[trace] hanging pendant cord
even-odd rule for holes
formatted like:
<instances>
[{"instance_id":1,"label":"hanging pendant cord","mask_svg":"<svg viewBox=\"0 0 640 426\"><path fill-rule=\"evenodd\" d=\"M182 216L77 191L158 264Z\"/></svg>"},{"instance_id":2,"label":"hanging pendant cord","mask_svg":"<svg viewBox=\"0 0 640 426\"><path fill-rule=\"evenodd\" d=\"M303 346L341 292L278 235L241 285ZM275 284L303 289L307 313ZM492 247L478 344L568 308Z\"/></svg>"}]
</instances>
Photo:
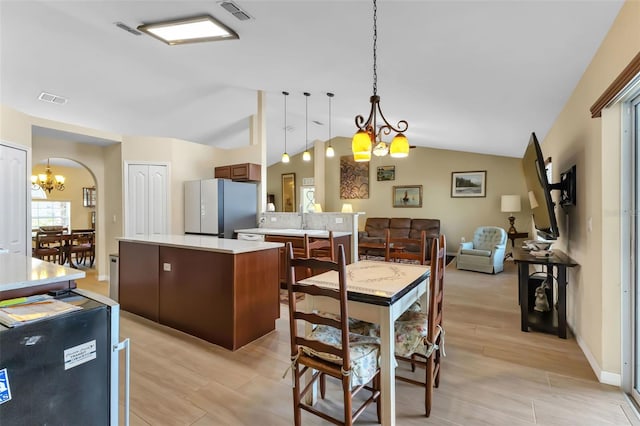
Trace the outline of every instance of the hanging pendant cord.
<instances>
[{"instance_id":1,"label":"hanging pendant cord","mask_svg":"<svg viewBox=\"0 0 640 426\"><path fill-rule=\"evenodd\" d=\"M373 96L377 95L377 4L376 0L373 0L373 60Z\"/></svg>"},{"instance_id":2,"label":"hanging pendant cord","mask_svg":"<svg viewBox=\"0 0 640 426\"><path fill-rule=\"evenodd\" d=\"M307 151L308 135L308 98L310 94L306 92L304 93L305 97L305 151Z\"/></svg>"},{"instance_id":3,"label":"hanging pendant cord","mask_svg":"<svg viewBox=\"0 0 640 426\"><path fill-rule=\"evenodd\" d=\"M287 135L286 137L287 131L287 113L286 115L287 109L287 103L286 99L287 99L288 92L283 92L284 98L284 136L285 154L287 151Z\"/></svg>"}]
</instances>

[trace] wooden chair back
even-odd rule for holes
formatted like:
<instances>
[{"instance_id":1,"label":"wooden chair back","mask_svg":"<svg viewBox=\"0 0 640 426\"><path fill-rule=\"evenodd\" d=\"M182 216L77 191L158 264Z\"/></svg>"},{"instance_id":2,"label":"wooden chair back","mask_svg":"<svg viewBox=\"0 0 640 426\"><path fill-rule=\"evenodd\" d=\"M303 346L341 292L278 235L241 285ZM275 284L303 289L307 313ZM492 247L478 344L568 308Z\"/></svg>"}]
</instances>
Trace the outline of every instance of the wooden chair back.
<instances>
[{"instance_id":1,"label":"wooden chair back","mask_svg":"<svg viewBox=\"0 0 640 426\"><path fill-rule=\"evenodd\" d=\"M43 232L37 231L35 238L35 246L33 250L33 256L42 260L55 261L62 263L63 259L63 251L64 242L62 239L62 232Z\"/></svg>"},{"instance_id":2,"label":"wooden chair back","mask_svg":"<svg viewBox=\"0 0 640 426\"><path fill-rule=\"evenodd\" d=\"M287 287L289 302L289 316L293 387L294 424L298 426L302 424L301 410L304 410L337 425L351 425L370 403L377 403L378 422L380 420L380 382L378 369L373 379L373 388L363 384L352 387L350 377L353 373L351 363L348 320L346 258L343 244L338 245L337 261L325 260L313 258L295 258L291 243L286 244L287 259ZM305 395L313 387L313 383L320 378L320 397L324 398L326 388L325 379L327 375L340 380L342 385L344 419L335 417L319 409L304 402ZM308 312L298 308L297 294L302 294L306 297L323 296L335 300L339 307L339 317L332 315L321 315L318 311ZM338 274L338 289L329 289L310 284L300 284L296 279L296 270L311 270L333 271ZM340 331L340 348L316 339L309 339L305 333L315 326L327 326ZM353 413L352 409L352 396L364 388L371 392L371 396ZM306 381L306 386L301 386L301 377L310 370L311 379ZM340 359L326 360L327 353ZM318 356L309 355L310 350Z\"/></svg>"},{"instance_id":3,"label":"wooden chair back","mask_svg":"<svg viewBox=\"0 0 640 426\"><path fill-rule=\"evenodd\" d=\"M430 293L428 317L428 331L427 340L436 344L440 348L436 350L433 359L433 367L432 374L435 388L439 387L440 369L440 362L442 353L443 337L443 313L444 283L446 264L446 239L444 234L441 234L438 240L438 247L432 247L432 257L437 257L437 263L432 266L430 281ZM436 246L435 239L433 245Z\"/></svg>"},{"instance_id":4,"label":"wooden chair back","mask_svg":"<svg viewBox=\"0 0 640 426\"><path fill-rule=\"evenodd\" d=\"M288 275L287 286L289 301L289 311L291 343L291 356L298 354L302 345L318 351L332 354L342 358L342 366L346 372L350 368L348 316L346 281L346 263L344 249L340 244L338 251L338 262L308 258L295 258L291 243L287 243L288 265ZM338 320L321 316L317 313L308 313L297 310L296 293L305 295L324 296L335 300L339 302L340 319ZM342 333L341 349L315 341L306 339L304 334L301 334L298 325L298 320L312 324L322 324L339 329ZM314 285L300 285L296 280L296 267L314 270L334 271L338 272L339 287L338 291L319 287Z\"/></svg>"},{"instance_id":5,"label":"wooden chair back","mask_svg":"<svg viewBox=\"0 0 640 426\"><path fill-rule=\"evenodd\" d=\"M389 229L386 230L385 247L385 261L389 262L392 261L411 260L421 264L425 264L426 245L427 243L426 231L421 231L420 239L416 239L393 237L391 235ZM414 250L410 251L408 249L413 248ZM414 251L417 247L419 251Z\"/></svg>"},{"instance_id":6,"label":"wooden chair back","mask_svg":"<svg viewBox=\"0 0 640 426\"><path fill-rule=\"evenodd\" d=\"M334 245L333 232L329 231L328 239L320 238L310 238L307 233L304 236L304 249L305 251L304 258L315 258L323 260L328 260L335 261L336 259Z\"/></svg>"},{"instance_id":7,"label":"wooden chair back","mask_svg":"<svg viewBox=\"0 0 640 426\"><path fill-rule=\"evenodd\" d=\"M90 261L90 266L93 266L95 255L95 230L91 229L73 229L71 235L70 248L70 252L76 254L76 263L84 262L85 265L88 257Z\"/></svg>"}]
</instances>

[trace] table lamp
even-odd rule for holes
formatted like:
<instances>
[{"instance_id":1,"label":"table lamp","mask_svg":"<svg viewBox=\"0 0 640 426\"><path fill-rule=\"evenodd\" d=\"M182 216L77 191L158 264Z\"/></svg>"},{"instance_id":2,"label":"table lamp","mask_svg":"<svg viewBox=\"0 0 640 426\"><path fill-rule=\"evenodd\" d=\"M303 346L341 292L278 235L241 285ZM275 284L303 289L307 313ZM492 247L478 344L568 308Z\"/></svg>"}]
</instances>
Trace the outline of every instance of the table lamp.
<instances>
[{"instance_id":1,"label":"table lamp","mask_svg":"<svg viewBox=\"0 0 640 426\"><path fill-rule=\"evenodd\" d=\"M275 212L275 204L270 202L267 205L266 211L271 212Z\"/></svg>"},{"instance_id":2,"label":"table lamp","mask_svg":"<svg viewBox=\"0 0 640 426\"><path fill-rule=\"evenodd\" d=\"M509 219L510 227L507 233L515 233L517 232L514 225L515 221L515 216L514 218L513 213L521 211L521 199L519 195L501 195L501 211L510 213Z\"/></svg>"},{"instance_id":3,"label":"table lamp","mask_svg":"<svg viewBox=\"0 0 640 426\"><path fill-rule=\"evenodd\" d=\"M343 213L351 213L353 212L353 208L351 203L343 203L341 211Z\"/></svg>"}]
</instances>

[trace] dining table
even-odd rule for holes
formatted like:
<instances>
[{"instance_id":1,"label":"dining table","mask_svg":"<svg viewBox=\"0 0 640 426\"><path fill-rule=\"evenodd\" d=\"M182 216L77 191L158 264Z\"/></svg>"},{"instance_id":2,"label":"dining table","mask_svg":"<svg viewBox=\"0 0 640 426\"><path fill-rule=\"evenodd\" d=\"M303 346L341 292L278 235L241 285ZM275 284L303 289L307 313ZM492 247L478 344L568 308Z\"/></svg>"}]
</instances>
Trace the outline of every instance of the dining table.
<instances>
[{"instance_id":1,"label":"dining table","mask_svg":"<svg viewBox=\"0 0 640 426\"><path fill-rule=\"evenodd\" d=\"M396 425L395 394L395 370L396 364L394 352L395 337L394 332L394 321L415 302L420 300L423 311L427 307L428 295L428 279L430 275L430 267L414 264L363 260L346 265L347 282L348 312L349 317L378 324L380 329L381 414L382 426ZM306 295L302 302L306 311L317 310L339 314L339 307L335 300L326 297ZM324 288L338 289L338 271L329 271L300 281L299 284L311 284ZM309 403L315 403L317 399L317 390L314 386L309 394ZM309 333L312 325L307 325Z\"/></svg>"},{"instance_id":2,"label":"dining table","mask_svg":"<svg viewBox=\"0 0 640 426\"><path fill-rule=\"evenodd\" d=\"M68 232L56 233L52 233L48 235L41 237L41 242L48 244L59 244L60 252L62 261L57 262L60 264L64 264L68 262L70 267L77 270L77 265L74 264L72 260L72 254L71 250L74 236L72 232ZM32 239L33 243L37 244L37 239L35 234L33 234Z\"/></svg>"}]
</instances>

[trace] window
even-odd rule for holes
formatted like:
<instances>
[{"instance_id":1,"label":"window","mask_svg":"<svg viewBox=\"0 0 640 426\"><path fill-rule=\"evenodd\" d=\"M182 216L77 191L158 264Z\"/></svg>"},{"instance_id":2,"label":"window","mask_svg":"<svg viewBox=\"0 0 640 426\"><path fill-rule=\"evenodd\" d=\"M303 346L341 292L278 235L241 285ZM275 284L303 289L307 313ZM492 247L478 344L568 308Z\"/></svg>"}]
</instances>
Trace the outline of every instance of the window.
<instances>
[{"instance_id":1,"label":"window","mask_svg":"<svg viewBox=\"0 0 640 426\"><path fill-rule=\"evenodd\" d=\"M32 229L36 229L41 226L63 226L70 229L71 202L67 201L32 201Z\"/></svg>"}]
</instances>

